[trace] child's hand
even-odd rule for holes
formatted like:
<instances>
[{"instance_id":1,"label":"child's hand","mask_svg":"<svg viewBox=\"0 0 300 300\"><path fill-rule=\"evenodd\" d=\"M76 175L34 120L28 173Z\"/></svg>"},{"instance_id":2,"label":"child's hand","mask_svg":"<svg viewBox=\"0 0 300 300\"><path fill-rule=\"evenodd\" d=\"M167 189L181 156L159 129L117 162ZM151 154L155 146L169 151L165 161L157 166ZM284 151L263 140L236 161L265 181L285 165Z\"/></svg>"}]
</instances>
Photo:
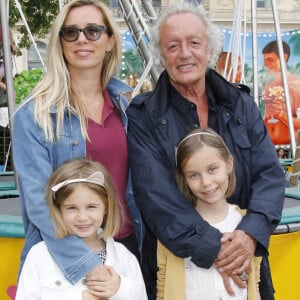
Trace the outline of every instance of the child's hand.
<instances>
[{"instance_id":1,"label":"child's hand","mask_svg":"<svg viewBox=\"0 0 300 300\"><path fill-rule=\"evenodd\" d=\"M114 271L113 267L107 266L102 266L104 267L109 275L109 276L101 274L101 276L97 276L99 275L94 273L92 274L89 273L86 277L86 285L89 289L91 294L97 297L101 297L100 299L105 298L103 299L110 298L116 294L119 289L121 281L120 276Z\"/></svg>"},{"instance_id":2,"label":"child's hand","mask_svg":"<svg viewBox=\"0 0 300 300\"><path fill-rule=\"evenodd\" d=\"M87 290L86 290L82 292L82 300L102 300L102 299L104 300L104 298L100 298L93 295Z\"/></svg>"},{"instance_id":3,"label":"child's hand","mask_svg":"<svg viewBox=\"0 0 300 300\"><path fill-rule=\"evenodd\" d=\"M92 278L97 281L104 281L109 279L111 275L110 274L108 271L106 266L102 264L99 264L88 273L86 277L88 280L88 278Z\"/></svg>"}]
</instances>

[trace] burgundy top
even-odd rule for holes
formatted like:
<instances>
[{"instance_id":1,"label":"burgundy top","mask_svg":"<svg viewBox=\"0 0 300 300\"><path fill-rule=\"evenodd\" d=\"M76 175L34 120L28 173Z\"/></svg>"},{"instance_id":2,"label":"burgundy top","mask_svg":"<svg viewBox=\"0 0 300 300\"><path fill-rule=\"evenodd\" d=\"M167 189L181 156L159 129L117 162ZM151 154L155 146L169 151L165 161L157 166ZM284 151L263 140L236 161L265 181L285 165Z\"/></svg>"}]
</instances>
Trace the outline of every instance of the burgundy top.
<instances>
[{"instance_id":1,"label":"burgundy top","mask_svg":"<svg viewBox=\"0 0 300 300\"><path fill-rule=\"evenodd\" d=\"M88 133L90 141L86 140L86 149L87 157L103 164L109 172L114 182L117 194L120 200L120 206L123 210L124 219L118 235L114 238L121 239L126 237L135 232L134 229L132 218L129 210L127 206L126 195L126 191L128 175L128 154L126 134L122 122L120 113L111 100L107 90L103 92L104 98L104 104L102 116L102 125L99 124L90 119L88 121Z\"/></svg>"}]
</instances>

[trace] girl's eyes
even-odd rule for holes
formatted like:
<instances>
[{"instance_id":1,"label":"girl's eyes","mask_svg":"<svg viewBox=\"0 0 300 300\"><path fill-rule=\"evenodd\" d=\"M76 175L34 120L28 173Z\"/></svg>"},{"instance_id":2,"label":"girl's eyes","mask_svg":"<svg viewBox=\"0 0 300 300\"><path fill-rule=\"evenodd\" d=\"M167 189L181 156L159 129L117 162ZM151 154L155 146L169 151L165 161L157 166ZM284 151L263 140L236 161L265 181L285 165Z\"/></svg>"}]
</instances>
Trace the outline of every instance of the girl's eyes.
<instances>
[{"instance_id":1,"label":"girl's eyes","mask_svg":"<svg viewBox=\"0 0 300 300\"><path fill-rule=\"evenodd\" d=\"M187 176L187 177L192 180L194 180L198 178L199 176L200 175L196 173L192 173Z\"/></svg>"},{"instance_id":2,"label":"girl's eyes","mask_svg":"<svg viewBox=\"0 0 300 300\"><path fill-rule=\"evenodd\" d=\"M70 206L66 208L66 210L71 211L73 211L77 209L78 208L74 206ZM91 205L87 206L87 209L95 209L98 207L95 205Z\"/></svg>"},{"instance_id":3,"label":"girl's eyes","mask_svg":"<svg viewBox=\"0 0 300 300\"><path fill-rule=\"evenodd\" d=\"M92 205L88 206L89 209L93 209L98 208L94 205Z\"/></svg>"},{"instance_id":4,"label":"girl's eyes","mask_svg":"<svg viewBox=\"0 0 300 300\"><path fill-rule=\"evenodd\" d=\"M217 169L217 167L211 167L210 169L209 167L209 172L212 173L214 173Z\"/></svg>"},{"instance_id":5,"label":"girl's eyes","mask_svg":"<svg viewBox=\"0 0 300 300\"><path fill-rule=\"evenodd\" d=\"M71 206L66 208L68 209L66 210L71 211L76 209L76 208Z\"/></svg>"},{"instance_id":6,"label":"girl's eyes","mask_svg":"<svg viewBox=\"0 0 300 300\"><path fill-rule=\"evenodd\" d=\"M194 180L198 179L200 175L198 174L200 173L189 173L188 175L187 173L187 178L193 180ZM213 167L209 167L207 171L207 174L214 174L217 170L218 169L217 166L211 166Z\"/></svg>"}]
</instances>

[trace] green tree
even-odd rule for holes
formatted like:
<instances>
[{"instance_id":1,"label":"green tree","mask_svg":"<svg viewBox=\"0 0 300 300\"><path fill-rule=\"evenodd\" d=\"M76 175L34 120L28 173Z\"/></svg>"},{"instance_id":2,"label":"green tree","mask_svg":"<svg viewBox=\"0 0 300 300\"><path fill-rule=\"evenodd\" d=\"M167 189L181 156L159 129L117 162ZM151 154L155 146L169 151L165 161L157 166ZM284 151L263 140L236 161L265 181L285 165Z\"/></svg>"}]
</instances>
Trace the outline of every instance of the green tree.
<instances>
[{"instance_id":1,"label":"green tree","mask_svg":"<svg viewBox=\"0 0 300 300\"><path fill-rule=\"evenodd\" d=\"M24 15L27 23L33 36L39 38L43 38L47 35L52 24L59 11L59 0L19 0L22 12ZM14 1L9 1L9 23L10 27L14 27L18 23L22 22L22 20L20 12ZM29 37L29 35L25 26L18 26L18 29L21 34L21 38L18 40L17 47L18 49L23 48L29 48L32 42ZM109 5L110 0L106 0L105 3ZM65 0L65 3L70 2ZM17 53L21 54L20 52Z\"/></svg>"},{"instance_id":2,"label":"green tree","mask_svg":"<svg viewBox=\"0 0 300 300\"><path fill-rule=\"evenodd\" d=\"M19 2L27 23L30 29L32 35L39 38L44 38L47 34L52 23L58 13L59 9L59 2L56 0L20 0ZM20 12L14 1L9 1L9 23L10 27L13 27L22 20ZM21 26L17 28L21 34L21 38L19 39L17 44L17 48L28 48L32 43L29 37L29 35L25 26Z\"/></svg>"}]
</instances>

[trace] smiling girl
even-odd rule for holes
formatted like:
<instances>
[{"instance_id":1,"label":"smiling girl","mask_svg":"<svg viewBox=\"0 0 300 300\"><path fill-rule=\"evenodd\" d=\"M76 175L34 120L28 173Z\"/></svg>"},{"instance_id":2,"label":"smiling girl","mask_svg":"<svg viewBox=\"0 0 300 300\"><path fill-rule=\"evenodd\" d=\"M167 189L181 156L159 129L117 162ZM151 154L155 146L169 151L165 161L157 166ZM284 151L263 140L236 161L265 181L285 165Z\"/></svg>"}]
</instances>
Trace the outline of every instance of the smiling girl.
<instances>
[{"instance_id":1,"label":"smiling girl","mask_svg":"<svg viewBox=\"0 0 300 300\"><path fill-rule=\"evenodd\" d=\"M69 161L60 166L52 175L47 183L45 193L50 210L51 218L58 239L67 238L75 235L86 243L90 251L98 256L107 272L106 276L88 275L84 277L74 285L68 282L52 257L45 243L41 242L32 247L26 259L21 273L17 291L16 300L51 300L55 299L74 300L91 300L106 299L125 300L129 299L138 300L147 300L146 292L139 264L135 256L120 243L114 241L113 237L118 232L120 225L120 215L118 207L118 201L113 182L107 171L100 163L85 159L78 159Z\"/></svg>"},{"instance_id":2,"label":"smiling girl","mask_svg":"<svg viewBox=\"0 0 300 300\"><path fill-rule=\"evenodd\" d=\"M183 138L178 145L176 153L177 175L177 181L179 188L203 219L222 232L232 232L242 219L242 212L239 207L228 203L226 199L231 196L234 191L236 183L233 158L221 137L211 129L196 129ZM158 262L157 300L191 300L195 299L200 300L214 299L223 300L237 299L242 300L260 300L258 289L260 265L261 258L254 258L251 273L235 274L245 282L245 288L240 288L230 279L230 283L235 295L231 296L226 292L221 274L215 266L208 269L198 267L192 262L190 257L182 259L174 255L158 241L158 248L157 252Z\"/></svg>"}]
</instances>

